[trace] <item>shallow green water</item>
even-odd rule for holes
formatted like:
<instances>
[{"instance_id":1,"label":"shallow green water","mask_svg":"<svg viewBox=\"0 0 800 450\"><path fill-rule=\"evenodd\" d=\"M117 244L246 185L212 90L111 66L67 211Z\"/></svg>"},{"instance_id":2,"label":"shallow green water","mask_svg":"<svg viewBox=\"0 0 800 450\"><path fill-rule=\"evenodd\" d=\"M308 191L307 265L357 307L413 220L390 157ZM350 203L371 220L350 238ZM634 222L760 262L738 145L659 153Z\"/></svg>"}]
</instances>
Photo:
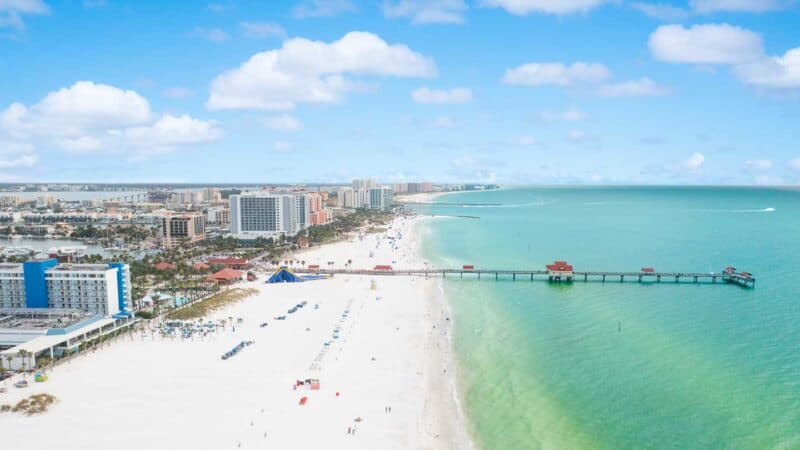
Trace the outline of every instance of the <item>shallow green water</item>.
<instances>
[{"instance_id":1,"label":"shallow green water","mask_svg":"<svg viewBox=\"0 0 800 450\"><path fill-rule=\"evenodd\" d=\"M434 206L418 208L426 213L480 216L476 219L438 219L425 226L424 243L427 256L439 266L457 267L472 263L478 268L540 268L556 259L566 259L579 270L637 270L646 265L665 271L719 272L729 264L754 273L758 280L755 290L728 285L652 284L597 282L553 285L540 281L449 280L444 285L454 310L456 354L460 362L466 409L477 441L484 449L569 448L623 449L628 448L800 448L800 193L786 190L701 188L537 188L448 195L437 201L501 204L497 206Z\"/></svg>"}]
</instances>

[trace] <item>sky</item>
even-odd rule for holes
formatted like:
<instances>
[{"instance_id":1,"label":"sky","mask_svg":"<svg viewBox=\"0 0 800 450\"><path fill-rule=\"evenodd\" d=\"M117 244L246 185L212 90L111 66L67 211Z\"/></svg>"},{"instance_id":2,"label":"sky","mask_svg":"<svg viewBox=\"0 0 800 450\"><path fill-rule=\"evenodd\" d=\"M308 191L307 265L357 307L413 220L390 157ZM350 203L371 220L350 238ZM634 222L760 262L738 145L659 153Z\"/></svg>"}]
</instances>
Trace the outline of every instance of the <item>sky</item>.
<instances>
[{"instance_id":1,"label":"sky","mask_svg":"<svg viewBox=\"0 0 800 450\"><path fill-rule=\"evenodd\" d=\"M769 185L800 184L800 0L234 0L169 2L145 0L0 0L0 182L207 182L230 183L343 182L356 177L372 177L386 183L419 181L518 184L701 184Z\"/></svg>"}]
</instances>

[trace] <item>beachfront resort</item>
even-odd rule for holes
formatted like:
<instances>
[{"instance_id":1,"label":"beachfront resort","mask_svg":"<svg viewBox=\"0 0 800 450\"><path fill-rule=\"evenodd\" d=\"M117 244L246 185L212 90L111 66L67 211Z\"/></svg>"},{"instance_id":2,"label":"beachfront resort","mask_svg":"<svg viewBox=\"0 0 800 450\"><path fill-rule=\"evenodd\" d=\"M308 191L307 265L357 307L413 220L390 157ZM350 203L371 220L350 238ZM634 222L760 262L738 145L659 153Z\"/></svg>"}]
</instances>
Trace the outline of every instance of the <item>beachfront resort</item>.
<instances>
[{"instance_id":1,"label":"beachfront resort","mask_svg":"<svg viewBox=\"0 0 800 450\"><path fill-rule=\"evenodd\" d=\"M314 215L314 195L258 191L230 195L230 234L241 246L228 250L204 245L209 238L180 240L179 235L201 230L196 213L169 213L155 230L166 240L163 252L123 262L83 263L58 254L36 254L27 261L0 263L0 341L5 379L0 382L0 421L7 425L6 443L42 447L65 435L80 448L99 448L73 433L89 405L107 406L97 425L149 420L156 410L171 420L156 420L145 434L117 430L99 439L121 439L134 447L213 444L213 448L316 447L340 440L337 446L355 448L452 448L457 441L468 442L452 379L439 376L451 368L449 315L437 289L438 280L394 280L332 273L337 268L385 266L397 268L422 266L414 230L423 218L395 209L391 189L359 181L341 191L344 198L360 198L341 219L318 225L296 219ZM198 428L192 437L168 432L177 425ZM55 433L30 436L29 426L48 428ZM226 410L226 417L214 419L207 414L209 408ZM396 437L389 447L382 444L388 434ZM311 425L317 433L304 432Z\"/></svg>"}]
</instances>

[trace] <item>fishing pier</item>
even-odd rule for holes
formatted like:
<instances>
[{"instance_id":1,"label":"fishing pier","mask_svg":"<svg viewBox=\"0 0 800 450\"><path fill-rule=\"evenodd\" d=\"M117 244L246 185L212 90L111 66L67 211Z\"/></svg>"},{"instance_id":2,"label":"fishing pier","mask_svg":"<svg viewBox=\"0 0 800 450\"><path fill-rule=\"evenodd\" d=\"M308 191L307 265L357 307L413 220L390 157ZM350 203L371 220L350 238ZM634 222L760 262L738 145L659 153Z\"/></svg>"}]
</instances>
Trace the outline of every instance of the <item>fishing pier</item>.
<instances>
[{"instance_id":1,"label":"fishing pier","mask_svg":"<svg viewBox=\"0 0 800 450\"><path fill-rule=\"evenodd\" d=\"M343 274L377 276L390 276L397 275L451 278L485 278L538 281L545 281L553 283L588 282L618 282L690 284L733 284L748 288L754 288L756 280L749 272L739 272L731 265L719 273L681 272L658 272L651 268L646 267L638 271L575 271L573 266L563 261L557 261L552 264L547 265L545 270L523 270L477 269L467 264L459 269L437 269L433 268L417 269L396 269L388 265L378 265L371 269L323 269L315 268L303 269L295 268L294 271L302 273L327 274Z\"/></svg>"}]
</instances>

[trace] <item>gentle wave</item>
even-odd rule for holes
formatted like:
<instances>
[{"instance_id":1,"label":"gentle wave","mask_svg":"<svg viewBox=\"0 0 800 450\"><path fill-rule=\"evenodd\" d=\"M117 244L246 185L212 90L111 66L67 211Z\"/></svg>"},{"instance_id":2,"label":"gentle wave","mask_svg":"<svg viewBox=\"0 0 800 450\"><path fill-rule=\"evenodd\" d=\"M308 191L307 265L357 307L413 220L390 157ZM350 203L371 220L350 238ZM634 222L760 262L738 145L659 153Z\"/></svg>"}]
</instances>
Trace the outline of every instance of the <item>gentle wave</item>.
<instances>
[{"instance_id":1,"label":"gentle wave","mask_svg":"<svg viewBox=\"0 0 800 450\"><path fill-rule=\"evenodd\" d=\"M770 207L766 208L760 209L702 209L696 211L707 212L730 213L768 213L775 212L777 209Z\"/></svg>"},{"instance_id":2,"label":"gentle wave","mask_svg":"<svg viewBox=\"0 0 800 450\"><path fill-rule=\"evenodd\" d=\"M544 202L529 202L531 203L519 204L512 204L490 205L462 205L463 208L520 208L532 206L543 206L547 204Z\"/></svg>"},{"instance_id":3,"label":"gentle wave","mask_svg":"<svg viewBox=\"0 0 800 450\"><path fill-rule=\"evenodd\" d=\"M583 205L586 206L600 206L621 205L629 205L632 203L628 201L593 201L591 202L584 202Z\"/></svg>"}]
</instances>

